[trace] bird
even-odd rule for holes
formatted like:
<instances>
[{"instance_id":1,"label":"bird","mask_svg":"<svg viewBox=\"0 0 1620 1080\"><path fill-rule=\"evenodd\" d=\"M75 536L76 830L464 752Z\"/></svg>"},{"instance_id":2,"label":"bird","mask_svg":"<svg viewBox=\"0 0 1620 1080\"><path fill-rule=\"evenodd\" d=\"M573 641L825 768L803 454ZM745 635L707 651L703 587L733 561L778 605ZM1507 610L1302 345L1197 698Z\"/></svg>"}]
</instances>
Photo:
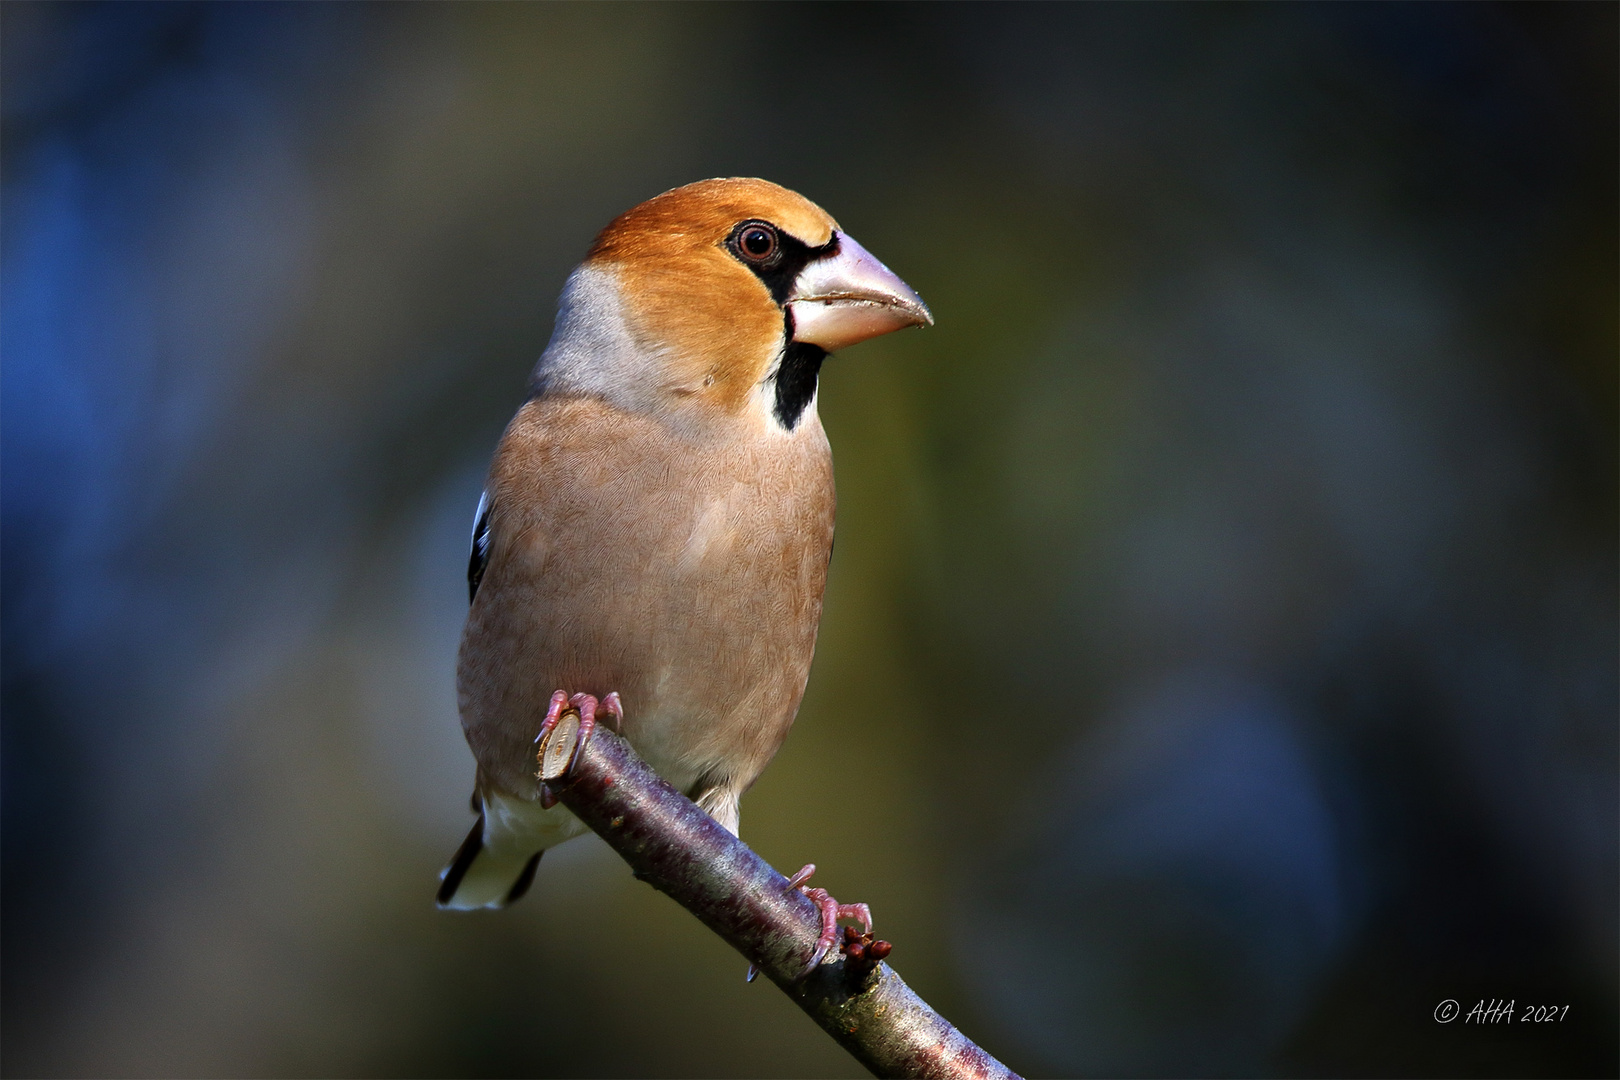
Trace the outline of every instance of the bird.
<instances>
[{"instance_id":1,"label":"bird","mask_svg":"<svg viewBox=\"0 0 1620 1080\"><path fill-rule=\"evenodd\" d=\"M817 410L819 372L829 354L873 337L934 322L921 298L807 197L759 178L715 178L668 190L619 215L600 233L560 293L553 333L529 379L529 394L500 439L475 516L468 570L470 606L457 660L457 697L463 731L476 762L473 828L441 877L437 904L450 909L501 908L526 894L544 851L587 830L536 778L536 741L568 709L580 713L582 742L599 718L617 729L658 774L737 835L741 799L781 746L795 718L809 675L833 544L835 500L831 450ZM805 888L809 865L790 881L821 906L828 927L834 915L870 918L862 905L839 905L822 890ZM827 951L827 929L812 962Z\"/></svg>"}]
</instances>

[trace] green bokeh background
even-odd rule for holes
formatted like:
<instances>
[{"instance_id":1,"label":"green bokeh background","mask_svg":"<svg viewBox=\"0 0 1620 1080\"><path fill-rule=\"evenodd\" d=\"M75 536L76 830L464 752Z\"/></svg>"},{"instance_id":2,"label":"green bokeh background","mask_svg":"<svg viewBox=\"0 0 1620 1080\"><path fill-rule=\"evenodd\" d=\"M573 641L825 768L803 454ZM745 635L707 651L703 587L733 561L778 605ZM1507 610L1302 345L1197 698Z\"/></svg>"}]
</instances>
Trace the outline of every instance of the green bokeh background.
<instances>
[{"instance_id":1,"label":"green bokeh background","mask_svg":"<svg viewBox=\"0 0 1620 1080\"><path fill-rule=\"evenodd\" d=\"M495 916L435 912L435 876L465 831L472 765L454 720L453 656L465 603L465 535L489 454L548 335L557 291L596 231L620 210L669 187L711 175L762 175L814 198L928 300L939 325L867 343L827 363L818 404L835 451L840 523L815 667L794 734L743 805L743 837L780 869L816 861L822 886L870 904L909 984L993 1052L1029 1075L1614 1075L1615 1059L1616 20L1614 6L50 5L12 2L0 12L4 44L4 1052L6 1075L855 1076L856 1065L726 947L588 836L548 855L529 899ZM1487 1030L1434 1024L1435 1003L1477 996L1574 1005L1562 1028ZM1153 817L1181 791L1214 791L1187 816ZM1147 862L1109 863L1099 835Z\"/></svg>"}]
</instances>

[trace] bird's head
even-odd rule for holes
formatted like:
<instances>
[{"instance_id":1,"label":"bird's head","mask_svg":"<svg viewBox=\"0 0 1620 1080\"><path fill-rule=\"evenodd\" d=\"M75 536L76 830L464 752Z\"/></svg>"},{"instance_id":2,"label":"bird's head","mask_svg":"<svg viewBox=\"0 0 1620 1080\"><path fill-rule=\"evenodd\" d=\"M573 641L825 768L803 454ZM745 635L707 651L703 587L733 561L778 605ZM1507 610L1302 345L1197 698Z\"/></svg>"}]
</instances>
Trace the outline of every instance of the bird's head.
<instances>
[{"instance_id":1,"label":"bird's head","mask_svg":"<svg viewBox=\"0 0 1620 1080\"><path fill-rule=\"evenodd\" d=\"M931 314L916 293L845 233L824 210L795 192L757 178L730 178L701 181L665 192L622 214L604 229L564 290L553 338L535 373L537 391L600 395L622 407L666 414L743 414L755 406L791 432L813 400L820 363L829 352L904 327L933 324Z\"/></svg>"}]
</instances>

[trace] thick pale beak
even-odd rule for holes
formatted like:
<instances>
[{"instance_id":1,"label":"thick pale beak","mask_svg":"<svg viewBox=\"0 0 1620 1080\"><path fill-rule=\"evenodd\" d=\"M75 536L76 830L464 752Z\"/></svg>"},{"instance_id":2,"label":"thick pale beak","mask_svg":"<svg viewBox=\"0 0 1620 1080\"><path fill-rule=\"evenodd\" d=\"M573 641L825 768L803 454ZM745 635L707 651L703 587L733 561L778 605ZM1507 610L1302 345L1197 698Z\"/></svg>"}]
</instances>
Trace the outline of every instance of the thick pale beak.
<instances>
[{"instance_id":1,"label":"thick pale beak","mask_svg":"<svg viewBox=\"0 0 1620 1080\"><path fill-rule=\"evenodd\" d=\"M909 286L850 237L840 233L837 254L808 264L800 274L787 303L794 322L794 340L816 345L829 352L909 326L932 326L934 321L926 305Z\"/></svg>"}]
</instances>

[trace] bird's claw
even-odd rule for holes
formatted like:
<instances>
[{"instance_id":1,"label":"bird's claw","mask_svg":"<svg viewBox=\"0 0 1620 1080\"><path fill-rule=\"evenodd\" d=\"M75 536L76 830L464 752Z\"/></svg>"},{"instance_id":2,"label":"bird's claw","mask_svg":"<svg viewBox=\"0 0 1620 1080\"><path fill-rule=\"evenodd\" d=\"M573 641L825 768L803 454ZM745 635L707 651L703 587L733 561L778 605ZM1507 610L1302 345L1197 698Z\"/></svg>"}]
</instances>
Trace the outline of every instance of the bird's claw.
<instances>
[{"instance_id":1,"label":"bird's claw","mask_svg":"<svg viewBox=\"0 0 1620 1080\"><path fill-rule=\"evenodd\" d=\"M556 726L569 702L569 696L564 690L557 690L551 697L546 715L542 722L534 743L538 745Z\"/></svg>"},{"instance_id":2,"label":"bird's claw","mask_svg":"<svg viewBox=\"0 0 1620 1080\"><path fill-rule=\"evenodd\" d=\"M816 868L814 864L808 864L789 879L785 892L797 888L818 907L822 918L822 929L810 960L795 979L802 980L815 970L838 938L838 920L843 919L858 920L862 929L862 939L869 938L873 929L870 908L865 903L841 904L824 889L807 887L804 883L810 879Z\"/></svg>"},{"instance_id":3,"label":"bird's claw","mask_svg":"<svg viewBox=\"0 0 1620 1080\"><path fill-rule=\"evenodd\" d=\"M575 711L580 718L576 754L586 745L596 725L598 713L611 717L610 728L617 732L622 726L624 716L621 697L615 690L600 700L587 693L576 693L570 697L565 690L557 690L551 697L547 714L535 739L537 745L556 727L565 711ZM542 808L549 809L556 804L557 798L547 784L541 783L540 799Z\"/></svg>"}]
</instances>

